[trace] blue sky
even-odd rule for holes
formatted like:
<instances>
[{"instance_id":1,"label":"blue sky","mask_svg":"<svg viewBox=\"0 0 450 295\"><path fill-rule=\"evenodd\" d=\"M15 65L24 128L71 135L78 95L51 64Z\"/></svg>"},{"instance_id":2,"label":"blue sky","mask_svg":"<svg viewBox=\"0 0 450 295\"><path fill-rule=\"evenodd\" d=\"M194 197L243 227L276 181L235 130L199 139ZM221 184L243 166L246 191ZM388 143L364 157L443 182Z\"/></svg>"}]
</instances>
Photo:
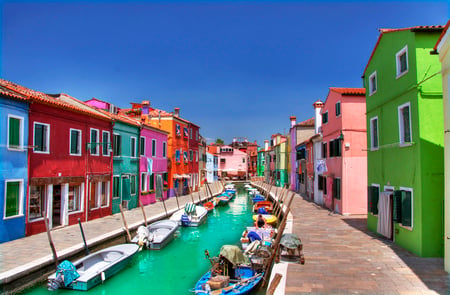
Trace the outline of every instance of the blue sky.
<instances>
[{"instance_id":1,"label":"blue sky","mask_svg":"<svg viewBox=\"0 0 450 295\"><path fill-rule=\"evenodd\" d=\"M445 25L449 16L448 1L374 1L370 2L308 1L226 1L220 2L172 1L96 2L84 1L42 2L5 0L2 7L1 77L46 93L66 93L82 100L94 97L112 102L120 107L129 107L131 103L149 99L153 107L171 111L177 106L181 109L181 116L199 125L203 136L211 140L222 138L227 144L235 137L246 137L251 141L257 140L260 145L274 133L287 133L290 126L289 117L294 114L299 122L313 116L312 102L326 98L329 87L362 87L361 76L379 34L378 28L397 28L421 25Z\"/></svg>"}]
</instances>

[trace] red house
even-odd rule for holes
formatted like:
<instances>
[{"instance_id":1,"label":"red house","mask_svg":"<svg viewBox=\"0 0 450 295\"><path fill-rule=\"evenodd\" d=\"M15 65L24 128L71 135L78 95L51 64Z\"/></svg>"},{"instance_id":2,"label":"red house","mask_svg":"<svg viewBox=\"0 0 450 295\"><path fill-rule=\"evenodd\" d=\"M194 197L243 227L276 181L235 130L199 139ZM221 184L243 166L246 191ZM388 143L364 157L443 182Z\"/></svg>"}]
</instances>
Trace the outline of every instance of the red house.
<instances>
[{"instance_id":1,"label":"red house","mask_svg":"<svg viewBox=\"0 0 450 295\"><path fill-rule=\"evenodd\" d=\"M79 217L83 222L111 214L111 187L112 155L110 147L112 132L112 122L109 117L66 94L49 95L20 86L1 79L2 85L27 96L31 99L29 117L29 184L27 198L26 236L45 231L44 214L47 216L50 228L75 224Z\"/></svg>"},{"instance_id":2,"label":"red house","mask_svg":"<svg viewBox=\"0 0 450 295\"><path fill-rule=\"evenodd\" d=\"M189 164L190 170L189 172L190 176L190 185L193 191L198 191L200 184L200 176L199 165L200 157L199 153L200 137L199 131L200 127L190 121L189 126L189 138L188 142L189 146L189 160L190 166Z\"/></svg>"}]
</instances>

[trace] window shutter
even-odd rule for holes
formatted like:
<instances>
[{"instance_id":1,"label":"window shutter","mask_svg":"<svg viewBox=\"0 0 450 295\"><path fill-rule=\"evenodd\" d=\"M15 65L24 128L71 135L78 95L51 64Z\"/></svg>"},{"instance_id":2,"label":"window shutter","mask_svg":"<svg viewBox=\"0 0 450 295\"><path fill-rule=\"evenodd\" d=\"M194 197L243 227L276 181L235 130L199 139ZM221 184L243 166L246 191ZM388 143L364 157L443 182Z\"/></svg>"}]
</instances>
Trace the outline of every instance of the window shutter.
<instances>
[{"instance_id":1,"label":"window shutter","mask_svg":"<svg viewBox=\"0 0 450 295\"><path fill-rule=\"evenodd\" d=\"M401 222L402 216L402 191L397 191L399 190L393 192L393 221L398 223Z\"/></svg>"},{"instance_id":2,"label":"window shutter","mask_svg":"<svg viewBox=\"0 0 450 295\"><path fill-rule=\"evenodd\" d=\"M401 204L402 202L402 211L401 222L403 226L409 226L409 228L412 224L412 207L411 192L409 191L402 191Z\"/></svg>"},{"instance_id":3,"label":"window shutter","mask_svg":"<svg viewBox=\"0 0 450 295\"><path fill-rule=\"evenodd\" d=\"M9 121L9 146L16 147L18 147L20 144L20 120L16 118L10 118Z\"/></svg>"},{"instance_id":4,"label":"window shutter","mask_svg":"<svg viewBox=\"0 0 450 295\"><path fill-rule=\"evenodd\" d=\"M7 182L6 204L5 214L5 218L6 217L14 216L19 214L19 189L20 183L18 182Z\"/></svg>"},{"instance_id":5,"label":"window shutter","mask_svg":"<svg viewBox=\"0 0 450 295\"><path fill-rule=\"evenodd\" d=\"M368 212L372 212L373 214L372 207L373 209L372 193L372 186L368 186L367 188L367 192L368 202L367 201L368 207Z\"/></svg>"},{"instance_id":6,"label":"window shutter","mask_svg":"<svg viewBox=\"0 0 450 295\"><path fill-rule=\"evenodd\" d=\"M41 125L35 125L34 136L35 140L34 144L35 146L35 150L39 151L43 151L43 126Z\"/></svg>"}]
</instances>

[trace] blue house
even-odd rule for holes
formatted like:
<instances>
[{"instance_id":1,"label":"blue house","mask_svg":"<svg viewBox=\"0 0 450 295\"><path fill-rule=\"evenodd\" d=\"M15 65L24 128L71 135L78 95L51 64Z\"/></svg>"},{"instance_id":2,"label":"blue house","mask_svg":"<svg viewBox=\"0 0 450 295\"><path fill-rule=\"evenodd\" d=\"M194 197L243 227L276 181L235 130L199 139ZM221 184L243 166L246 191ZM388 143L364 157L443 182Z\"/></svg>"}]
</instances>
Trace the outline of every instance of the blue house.
<instances>
[{"instance_id":1,"label":"blue house","mask_svg":"<svg viewBox=\"0 0 450 295\"><path fill-rule=\"evenodd\" d=\"M0 86L0 184L0 211L2 216L0 220L0 243L24 237L25 233L26 203L27 198L28 176L28 113L29 105L26 97L20 95Z\"/></svg>"}]
</instances>

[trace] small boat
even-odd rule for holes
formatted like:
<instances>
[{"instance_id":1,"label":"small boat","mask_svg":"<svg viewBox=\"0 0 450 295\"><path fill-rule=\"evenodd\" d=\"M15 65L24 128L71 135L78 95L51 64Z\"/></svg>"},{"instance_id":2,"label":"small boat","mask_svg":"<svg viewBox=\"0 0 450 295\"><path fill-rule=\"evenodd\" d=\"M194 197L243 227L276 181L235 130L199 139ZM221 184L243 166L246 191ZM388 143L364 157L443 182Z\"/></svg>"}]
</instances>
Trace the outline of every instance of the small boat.
<instances>
[{"instance_id":1,"label":"small boat","mask_svg":"<svg viewBox=\"0 0 450 295\"><path fill-rule=\"evenodd\" d=\"M86 291L108 279L124 268L131 260L132 256L138 252L139 246L135 244L119 244L121 245L112 246L88 255L72 263L67 260L63 261L58 267L56 272L48 277L48 286L49 290L55 290L61 288Z\"/></svg>"},{"instance_id":2,"label":"small boat","mask_svg":"<svg viewBox=\"0 0 450 295\"><path fill-rule=\"evenodd\" d=\"M268 201L257 201L253 207L254 212L258 213L267 214L272 213L273 209L273 206L272 202ZM258 210L263 209L264 209L265 212L261 212Z\"/></svg>"},{"instance_id":3,"label":"small boat","mask_svg":"<svg viewBox=\"0 0 450 295\"><path fill-rule=\"evenodd\" d=\"M269 214L262 214L262 215L266 221L267 224L272 225L272 226L276 224L277 220L277 216ZM253 215L253 220L256 221L258 216L259 215Z\"/></svg>"},{"instance_id":4,"label":"small boat","mask_svg":"<svg viewBox=\"0 0 450 295\"><path fill-rule=\"evenodd\" d=\"M250 243L251 243L255 241L261 241L261 245L270 246L271 246L273 237L274 237L275 233L275 231L273 227L269 226L264 228L251 227L247 227L244 231L240 239L242 248L245 252Z\"/></svg>"},{"instance_id":5,"label":"small boat","mask_svg":"<svg viewBox=\"0 0 450 295\"><path fill-rule=\"evenodd\" d=\"M193 227L201 225L205 222L207 217L208 211L205 207L196 205L192 203L187 203L184 209L181 209L175 212L170 218L170 220L177 221L179 225Z\"/></svg>"},{"instance_id":6,"label":"small boat","mask_svg":"<svg viewBox=\"0 0 450 295\"><path fill-rule=\"evenodd\" d=\"M217 197L216 198L217 202L217 206L223 206L229 203L229 202L232 198L229 194L223 193Z\"/></svg>"},{"instance_id":7,"label":"small boat","mask_svg":"<svg viewBox=\"0 0 450 295\"><path fill-rule=\"evenodd\" d=\"M203 205L203 207L204 207L209 211L213 210L214 208L215 207L213 202L211 201L207 202L206 201Z\"/></svg>"},{"instance_id":8,"label":"small boat","mask_svg":"<svg viewBox=\"0 0 450 295\"><path fill-rule=\"evenodd\" d=\"M225 193L231 196L232 198L236 196L236 190L234 189L227 189L226 188Z\"/></svg>"},{"instance_id":9,"label":"small boat","mask_svg":"<svg viewBox=\"0 0 450 295\"><path fill-rule=\"evenodd\" d=\"M252 202L255 203L262 201L265 201L266 200L265 197L259 194L257 195L252 198Z\"/></svg>"},{"instance_id":10,"label":"small boat","mask_svg":"<svg viewBox=\"0 0 450 295\"><path fill-rule=\"evenodd\" d=\"M204 274L199 280L192 291L198 294L249 294L259 283L262 280L264 273L255 271L250 265L250 261L248 257L244 255L239 247L232 245L225 245L221 247L219 258L215 259L219 262L214 264L210 271ZM211 259L212 263L214 259Z\"/></svg>"},{"instance_id":11,"label":"small boat","mask_svg":"<svg viewBox=\"0 0 450 295\"><path fill-rule=\"evenodd\" d=\"M132 239L132 243L136 243L140 246L144 246L148 249L152 249L159 250L161 249L174 239L175 233L179 226L177 221L169 220L162 220L153 223L147 226L140 226L137 231L137 235Z\"/></svg>"}]
</instances>

